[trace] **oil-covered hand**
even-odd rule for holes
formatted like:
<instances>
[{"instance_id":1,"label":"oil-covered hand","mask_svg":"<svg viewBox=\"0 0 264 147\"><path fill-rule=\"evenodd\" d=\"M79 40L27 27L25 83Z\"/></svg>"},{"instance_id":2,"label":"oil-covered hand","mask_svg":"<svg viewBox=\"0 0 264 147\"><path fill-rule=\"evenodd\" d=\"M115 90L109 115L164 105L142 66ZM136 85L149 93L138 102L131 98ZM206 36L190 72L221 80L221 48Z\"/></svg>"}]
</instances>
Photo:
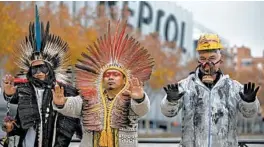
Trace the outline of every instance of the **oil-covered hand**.
<instances>
[{"instance_id":1,"label":"oil-covered hand","mask_svg":"<svg viewBox=\"0 0 264 147\"><path fill-rule=\"evenodd\" d=\"M174 84L170 84L166 86L168 87L164 87L164 89L167 94L167 100L170 102L174 102L180 99L185 93L186 92L183 92L179 93L178 84L178 83Z\"/></svg>"},{"instance_id":2,"label":"oil-covered hand","mask_svg":"<svg viewBox=\"0 0 264 147\"><path fill-rule=\"evenodd\" d=\"M241 92L239 92L239 94L242 100L246 101L247 102L254 102L256 98L257 93L260 87L258 86L255 90L255 83L253 83L249 82L248 84L244 84L244 89L243 93Z\"/></svg>"}]
</instances>

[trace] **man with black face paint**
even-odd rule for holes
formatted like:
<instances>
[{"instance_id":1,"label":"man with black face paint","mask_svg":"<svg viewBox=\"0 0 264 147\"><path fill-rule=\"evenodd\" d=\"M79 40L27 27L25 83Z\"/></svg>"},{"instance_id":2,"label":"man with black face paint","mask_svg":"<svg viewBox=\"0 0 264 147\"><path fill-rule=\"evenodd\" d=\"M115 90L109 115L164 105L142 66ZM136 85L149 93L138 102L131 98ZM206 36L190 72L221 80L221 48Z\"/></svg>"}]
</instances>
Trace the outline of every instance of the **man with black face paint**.
<instances>
[{"instance_id":1,"label":"man with black face paint","mask_svg":"<svg viewBox=\"0 0 264 147\"><path fill-rule=\"evenodd\" d=\"M36 22L29 25L29 36L22 42L16 55L17 55L18 62L17 63L22 70L27 72L26 77L28 78L16 86L13 85L17 82L12 75L7 75L3 81L4 87L4 96L7 101L13 104L18 104L16 119L10 124L10 119L6 118L4 122L3 129L7 132L9 136L17 135L19 138L18 147L68 147L72 137L77 130L81 130L81 127L79 119L65 116L53 109L52 102L53 98L52 91L55 87L61 86L64 91L64 95L71 96L79 95L78 91L74 88L67 84L67 78L65 74L68 57L68 44L59 37L49 33L49 22L44 30L44 24L39 22L39 17L36 8ZM58 81L62 83L57 83Z\"/></svg>"},{"instance_id":2,"label":"man with black face paint","mask_svg":"<svg viewBox=\"0 0 264 147\"><path fill-rule=\"evenodd\" d=\"M190 74L187 78L182 80L175 84L171 84L163 88L167 93L161 103L161 110L164 115L168 117L172 117L178 114L179 111L182 110L182 139L180 145L184 147L237 147L238 145L236 130L237 126L237 112L242 113L243 117L250 118L257 114L259 107L259 102L256 97L259 87L255 88L255 84L250 82L248 84L242 85L221 72L220 67L222 60L221 49L223 49L219 37L213 34L206 34L201 36L198 42L197 50L199 55L198 66L194 72Z\"/></svg>"}]
</instances>

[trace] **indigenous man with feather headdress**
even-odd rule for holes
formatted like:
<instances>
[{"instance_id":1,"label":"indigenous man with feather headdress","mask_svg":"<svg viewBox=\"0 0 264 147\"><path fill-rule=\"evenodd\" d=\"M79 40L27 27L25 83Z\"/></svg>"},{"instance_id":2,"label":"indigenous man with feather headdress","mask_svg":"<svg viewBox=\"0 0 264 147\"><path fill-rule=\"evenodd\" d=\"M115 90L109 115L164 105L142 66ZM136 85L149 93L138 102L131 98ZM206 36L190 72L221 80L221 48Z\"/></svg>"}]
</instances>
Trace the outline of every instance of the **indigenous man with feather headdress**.
<instances>
[{"instance_id":1,"label":"indigenous man with feather headdress","mask_svg":"<svg viewBox=\"0 0 264 147\"><path fill-rule=\"evenodd\" d=\"M48 22L44 31L44 24L40 22L36 6L36 22L29 25L29 34L21 44L17 54L19 60L18 63L19 67L25 71L27 79L21 81L15 88L14 84L16 81L13 76L7 75L4 80L4 96L7 101L13 104L18 104L16 119L11 124L10 116L6 117L3 128L8 134L8 136L16 135L20 137L17 147L68 147L72 137L80 124L78 118L75 118L64 116L53 109L52 104L53 95L52 89L62 87L62 92L66 96L74 96L78 95L78 91L69 85L66 85L67 81L67 77L63 74L66 69L65 69L68 58L68 44L59 37L49 33L49 22ZM59 81L65 84L56 84L56 81Z\"/></svg>"},{"instance_id":2,"label":"indigenous man with feather headdress","mask_svg":"<svg viewBox=\"0 0 264 147\"><path fill-rule=\"evenodd\" d=\"M132 37L125 36L125 26L119 31L119 22L115 33L112 37L109 24L108 29L108 34L103 37L99 38L92 48L92 46L88 46L89 55L82 53L83 58L77 65L77 86L80 90L82 96L72 97L63 96L63 93L59 94L55 94L53 101L55 109L65 115L82 118L84 132L82 141L80 146L85 147L136 147L138 143L137 137L138 119L146 114L150 108L150 102L148 96L143 90L143 82L147 81L150 77L154 63L147 50L141 47L139 43Z\"/></svg>"}]
</instances>

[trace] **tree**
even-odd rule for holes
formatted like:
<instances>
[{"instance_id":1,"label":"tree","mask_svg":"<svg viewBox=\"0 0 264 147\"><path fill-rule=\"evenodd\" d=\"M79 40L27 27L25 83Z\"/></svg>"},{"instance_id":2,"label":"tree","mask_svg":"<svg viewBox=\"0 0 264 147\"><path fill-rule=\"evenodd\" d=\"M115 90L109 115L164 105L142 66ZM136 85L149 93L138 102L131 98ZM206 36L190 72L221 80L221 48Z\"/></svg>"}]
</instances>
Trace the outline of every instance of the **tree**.
<instances>
[{"instance_id":1,"label":"tree","mask_svg":"<svg viewBox=\"0 0 264 147\"><path fill-rule=\"evenodd\" d=\"M100 17L96 17L93 13L88 14L86 10L92 10L86 6L85 6L78 11L75 16L70 15L68 8L62 1L59 5L52 2L45 2L45 5L39 8L41 20L45 22L50 21L52 33L58 35L69 44L70 50L71 65L74 65L80 57L82 52L87 52L86 47L94 42L98 36L102 36L107 30L107 25L110 20L111 24L111 27L115 27L118 21L113 16L113 19L109 19L107 16L101 13L105 13L105 7L98 6ZM147 35L144 35L136 29L132 28L129 24L127 27L127 33L137 39L152 55L155 61L153 73L149 82L150 87L154 89L159 89L170 83L174 83L183 78L188 76L188 73L194 70L197 65L197 63L195 59L188 61L185 65L181 65L180 62L183 58L181 55L182 51L175 42L162 42L159 38L159 34L154 32ZM0 3L1 11L0 16L2 21L0 22L5 29L1 29L0 31L4 40L1 47L5 47L7 51L2 53L0 49L0 56L1 54L11 59L11 52L16 50L15 46L19 44L19 42L28 32L28 23L34 21L34 10L35 2L10 2L6 3ZM14 72L14 69L18 69L13 62L15 60L10 60L5 69L10 72ZM130 14L127 6L122 10L123 17L121 26ZM83 25L82 20L92 22L89 26ZM116 29L110 29L113 31Z\"/></svg>"},{"instance_id":2,"label":"tree","mask_svg":"<svg viewBox=\"0 0 264 147\"><path fill-rule=\"evenodd\" d=\"M51 27L50 29L52 34L58 35L69 44L70 49L69 51L70 53L71 65L74 65L76 63L82 52L86 52L85 48L95 40L97 36L97 32L92 28L85 27L81 24L81 20L84 15L83 11L85 10L81 9L76 17L72 17L69 12L67 7L62 3L59 5L55 5L55 3L49 2L45 2L45 4L43 7L39 7L41 20L45 23L50 20ZM1 44L0 55L5 57L9 60L5 66L0 68L5 68L7 72L15 73L20 69L13 62L17 59L12 59L12 53L16 53L16 48L24 37L24 36L28 34L28 28L29 22L34 22L34 14L35 2L1 2L0 5L0 26L2 27L0 31ZM56 9L58 11L52 11Z\"/></svg>"},{"instance_id":3,"label":"tree","mask_svg":"<svg viewBox=\"0 0 264 147\"><path fill-rule=\"evenodd\" d=\"M163 43L160 41L157 33L152 33L152 34L145 36L144 40L141 41L143 46L149 50L149 51L152 55L155 61L155 66L150 81L150 86L154 89L159 89L166 85L170 83L176 82L176 78L177 72L181 71L180 70L179 61L181 57L179 55L181 54L180 49L170 46L168 42ZM169 52L164 51L167 49L168 50L174 50L173 52L167 51Z\"/></svg>"},{"instance_id":4,"label":"tree","mask_svg":"<svg viewBox=\"0 0 264 147\"><path fill-rule=\"evenodd\" d=\"M182 59L181 54L182 53L180 47L179 49L175 43L176 42L162 42L159 38L159 34L155 32L145 35L141 34L138 30L133 28L129 25L127 25L127 29L126 33L127 33L131 36L132 36L138 41L139 41L144 48L148 49L153 58L154 58L155 64L153 72L147 86L150 86L151 89L158 90L165 86L169 83L174 83L178 80L184 76L176 76L179 75L183 75L186 71L186 66L182 66L179 64L181 60ZM103 7L98 6L101 8L99 10L103 12L97 12L101 15L96 20L95 18L95 23L94 27L98 33L99 36L102 36L107 30L107 24L109 20L109 18L105 15L101 13L105 12L106 11L102 8L105 8ZM115 31L114 27L116 26L117 22L118 21L114 19L110 19L112 31ZM125 13L128 11L126 6L123 13L129 15L129 13ZM121 26L126 21L123 19ZM123 18L127 18L127 17L128 16L124 17Z\"/></svg>"},{"instance_id":5,"label":"tree","mask_svg":"<svg viewBox=\"0 0 264 147\"><path fill-rule=\"evenodd\" d=\"M9 71L14 71L15 68L14 67L12 62L11 61L13 60L8 60L12 55L14 53L13 50L16 46L15 45L20 37L22 33L20 26L16 19L15 19L8 13L12 11L12 10L16 8L16 5L12 5L1 2L0 5L0 27L1 25L0 34L0 45L1 43L0 50L0 68L2 69L4 68L8 70Z\"/></svg>"},{"instance_id":6,"label":"tree","mask_svg":"<svg viewBox=\"0 0 264 147\"><path fill-rule=\"evenodd\" d=\"M264 95L264 88L262 87L263 83L262 84L263 79L262 81L263 75L263 71L262 73L258 70L256 66L252 66L252 68L250 69L242 69L238 71L235 72L235 75L234 79L238 81L242 84L245 84L249 82L253 82L257 85L255 86L261 86L259 90L257 95L260 102L260 104L264 104L263 93Z\"/></svg>"}]
</instances>

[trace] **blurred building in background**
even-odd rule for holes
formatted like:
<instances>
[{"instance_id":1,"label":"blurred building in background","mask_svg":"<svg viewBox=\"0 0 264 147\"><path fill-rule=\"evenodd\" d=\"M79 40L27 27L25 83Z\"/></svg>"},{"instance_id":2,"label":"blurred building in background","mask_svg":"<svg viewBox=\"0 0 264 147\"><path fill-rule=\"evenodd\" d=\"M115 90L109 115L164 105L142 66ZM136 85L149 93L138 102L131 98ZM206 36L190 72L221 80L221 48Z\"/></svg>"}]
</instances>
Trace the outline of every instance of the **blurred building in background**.
<instances>
[{"instance_id":1,"label":"blurred building in background","mask_svg":"<svg viewBox=\"0 0 264 147\"><path fill-rule=\"evenodd\" d=\"M256 70L260 71L258 78L259 84L263 85L264 73L264 55L260 58L254 58L251 56L250 49L245 47L230 47L229 41L224 38L224 36L221 36L221 32L216 32L207 28L199 23L193 20L193 14L183 8L178 6L173 2L131 1L106 2L102 1L67 1L65 2L62 1L58 2L49 2L58 5L64 4L64 5L68 6L72 17L76 17L78 11L84 7L88 8L85 13L91 17L97 17L105 15L113 19L128 19L129 26L133 29L136 29L144 35L154 32L157 32L161 41L174 42L181 51L184 61L197 58L196 49L196 45L200 35L204 33L215 33L219 35L225 48L223 51L225 65L234 69L236 73L252 71ZM156 90L146 87L145 91L148 93L151 100L151 109L149 113L141 119L139 126L141 133L157 134L162 133L172 133L180 135L181 127L181 111L176 117L168 118L162 115L160 109L160 103L165 94L163 89ZM252 129L249 131L250 126L255 125L259 118L255 118L254 122L241 121L239 133L252 133L257 132ZM87 19L83 17L81 22L84 27L88 27L93 23L92 19ZM43 6L45 2L38 1L36 2L39 6ZM70 68L67 74L74 74ZM125 13L123 9L129 9ZM71 79L75 79L73 75ZM3 73L0 69L0 74ZM52 10L56 12L56 9Z\"/></svg>"},{"instance_id":2,"label":"blurred building in background","mask_svg":"<svg viewBox=\"0 0 264 147\"><path fill-rule=\"evenodd\" d=\"M184 60L189 60L196 57L195 46L194 48L193 31L194 25L192 12L191 13L183 8L178 6L173 2L137 1L127 1L109 2L99 1L101 2L93 1L84 1L76 2L69 1L65 2L52 2L58 5L62 4L67 5L73 18L75 15L76 17L78 10L84 7L88 7L88 11L86 13L95 17L105 15L112 19L127 19L130 27L137 30L144 35L146 35L153 32L157 32L161 41L174 42L178 48L182 50L182 55ZM171 131L174 127L177 129L176 133L180 133L180 129L181 117L180 113L175 117L171 119L166 117L161 114L160 109L160 104L161 100L165 94L162 89L153 91L147 87L146 90L151 98L151 110L146 116L142 118L139 126L142 133L148 131L159 133L165 131ZM83 19L82 24L87 27L93 23ZM44 2L36 2L40 6L44 5ZM126 14L122 10L126 9L125 8L129 10Z\"/></svg>"},{"instance_id":3,"label":"blurred building in background","mask_svg":"<svg viewBox=\"0 0 264 147\"><path fill-rule=\"evenodd\" d=\"M66 2L52 2L54 3L67 5L73 17L76 16L78 11L85 6L88 7L88 11L86 13L95 17L102 15L106 15L110 18L119 19L128 19L128 23L133 29L137 29L144 35L154 32L158 32L161 41L176 42L176 45L180 47L186 55L193 57L195 55L193 51L193 38L192 40L193 32L193 17L191 13L184 9L178 6L173 2L135 1L120 1L116 2L90 1L89 2L85 1L68 1ZM83 19L83 25L88 26L93 23L87 20ZM129 14L124 14L122 10L125 8L129 8ZM43 6L45 2L36 2L39 6ZM104 9L100 8L104 7ZM128 15L128 17L125 16Z\"/></svg>"},{"instance_id":4,"label":"blurred building in background","mask_svg":"<svg viewBox=\"0 0 264 147\"><path fill-rule=\"evenodd\" d=\"M255 82L258 86L262 86L263 88L264 83L264 54L260 57L252 57L250 48L244 46L238 47L239 46L235 46L231 48L234 58L234 66L236 74L235 79L240 79L240 82L243 84L249 81L251 81ZM264 106L264 99L263 94L264 96L264 91L262 87L258 93L258 98L262 106L258 115L255 119L247 120L245 119L241 116L239 116L239 123L238 121L239 130L238 128L239 133L248 133L246 132L255 133L264 133L264 128L262 120L264 117L263 104Z\"/></svg>"},{"instance_id":5,"label":"blurred building in background","mask_svg":"<svg viewBox=\"0 0 264 147\"><path fill-rule=\"evenodd\" d=\"M264 51L262 57L252 57L251 53L251 49L247 47L244 46L240 47L234 46L232 49L234 53L234 59L235 69L238 71L249 71L255 69L262 70L264 69L263 64L264 66Z\"/></svg>"}]
</instances>

